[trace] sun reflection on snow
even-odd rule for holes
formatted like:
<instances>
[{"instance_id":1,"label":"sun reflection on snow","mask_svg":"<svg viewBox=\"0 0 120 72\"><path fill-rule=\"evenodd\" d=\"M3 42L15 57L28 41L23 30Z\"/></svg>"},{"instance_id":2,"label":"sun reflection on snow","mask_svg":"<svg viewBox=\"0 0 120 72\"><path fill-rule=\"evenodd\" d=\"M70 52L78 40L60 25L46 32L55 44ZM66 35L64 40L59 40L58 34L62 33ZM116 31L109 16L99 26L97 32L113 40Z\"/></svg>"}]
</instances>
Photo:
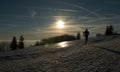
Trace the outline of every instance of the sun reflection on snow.
<instances>
[{"instance_id":1,"label":"sun reflection on snow","mask_svg":"<svg viewBox=\"0 0 120 72\"><path fill-rule=\"evenodd\" d=\"M57 44L58 47L62 47L63 48L68 46L68 42L62 42Z\"/></svg>"}]
</instances>

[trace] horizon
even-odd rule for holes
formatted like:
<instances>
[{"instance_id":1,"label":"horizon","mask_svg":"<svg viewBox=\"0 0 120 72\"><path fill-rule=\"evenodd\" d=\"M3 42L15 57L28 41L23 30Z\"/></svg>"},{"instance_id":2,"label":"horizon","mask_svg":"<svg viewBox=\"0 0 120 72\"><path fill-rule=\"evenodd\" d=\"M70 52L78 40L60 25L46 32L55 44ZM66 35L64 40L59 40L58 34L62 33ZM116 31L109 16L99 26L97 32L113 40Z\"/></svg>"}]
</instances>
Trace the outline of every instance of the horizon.
<instances>
[{"instance_id":1,"label":"horizon","mask_svg":"<svg viewBox=\"0 0 120 72\"><path fill-rule=\"evenodd\" d=\"M64 34L69 34L76 35L78 31L79 32L80 32L82 36L82 32L87 28L89 29L91 37L97 35L95 34L100 33L104 34L105 30L107 25L113 25L114 28L116 32L120 32L120 1L116 0L91 0L93 1L87 0L81 0L77 1L73 0L49 0L51 1L45 0L22 0L18 1L14 0L1 0L0 3L0 40L11 40L13 36L16 36L18 40L20 36L23 35L26 41L27 40L41 40L41 39Z\"/></svg>"}]
</instances>

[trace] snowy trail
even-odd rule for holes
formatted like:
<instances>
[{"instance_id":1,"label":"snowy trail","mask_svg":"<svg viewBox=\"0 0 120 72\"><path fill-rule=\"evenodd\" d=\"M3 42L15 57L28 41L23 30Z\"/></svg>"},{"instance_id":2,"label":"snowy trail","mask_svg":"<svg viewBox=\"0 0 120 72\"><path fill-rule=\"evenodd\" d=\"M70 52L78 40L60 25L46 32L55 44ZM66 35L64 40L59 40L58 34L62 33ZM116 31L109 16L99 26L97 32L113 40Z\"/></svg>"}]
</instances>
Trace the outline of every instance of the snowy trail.
<instances>
[{"instance_id":1,"label":"snowy trail","mask_svg":"<svg viewBox=\"0 0 120 72\"><path fill-rule=\"evenodd\" d=\"M92 38L88 41L90 41L88 45L84 45L83 41L75 41L67 42L67 45L64 45L67 47L62 47L57 44L46 46L45 47L43 46L31 48L26 48L22 50L13 51L2 53L0 53L0 72L120 72L120 37L106 37L102 38Z\"/></svg>"}]
</instances>

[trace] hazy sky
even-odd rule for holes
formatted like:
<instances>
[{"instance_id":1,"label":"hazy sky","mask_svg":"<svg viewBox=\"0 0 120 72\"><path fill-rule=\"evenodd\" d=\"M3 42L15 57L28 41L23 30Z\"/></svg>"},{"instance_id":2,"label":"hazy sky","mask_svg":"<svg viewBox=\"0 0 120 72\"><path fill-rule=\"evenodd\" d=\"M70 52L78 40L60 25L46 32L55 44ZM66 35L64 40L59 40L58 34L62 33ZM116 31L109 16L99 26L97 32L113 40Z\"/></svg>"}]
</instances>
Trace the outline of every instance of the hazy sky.
<instances>
[{"instance_id":1,"label":"hazy sky","mask_svg":"<svg viewBox=\"0 0 120 72\"><path fill-rule=\"evenodd\" d=\"M21 35L23 35L26 39L30 40L30 39L34 40L35 39L40 39L63 34L67 33L75 35L78 31L82 33L85 28L87 28L91 31L91 35L95 35L95 33L100 33L104 32L106 25L110 25L111 23L115 28L116 26L116 31L120 31L120 0L0 0L0 40L7 40L11 39L12 36L16 36L18 37ZM62 29L60 29L56 28L56 22L59 20L63 20L65 23L65 27Z\"/></svg>"}]
</instances>

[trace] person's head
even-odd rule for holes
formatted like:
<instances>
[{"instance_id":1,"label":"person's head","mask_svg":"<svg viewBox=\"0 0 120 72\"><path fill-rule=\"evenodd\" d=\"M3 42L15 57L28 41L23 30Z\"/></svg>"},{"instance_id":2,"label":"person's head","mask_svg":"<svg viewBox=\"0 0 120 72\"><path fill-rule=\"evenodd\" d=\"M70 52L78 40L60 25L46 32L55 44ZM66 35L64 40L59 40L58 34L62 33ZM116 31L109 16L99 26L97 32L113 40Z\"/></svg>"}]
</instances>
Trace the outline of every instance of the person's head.
<instances>
[{"instance_id":1,"label":"person's head","mask_svg":"<svg viewBox=\"0 0 120 72\"><path fill-rule=\"evenodd\" d=\"M14 37L13 35L13 39L16 39L15 35Z\"/></svg>"},{"instance_id":2,"label":"person's head","mask_svg":"<svg viewBox=\"0 0 120 72\"><path fill-rule=\"evenodd\" d=\"M85 30L88 31L88 29Z\"/></svg>"}]
</instances>

